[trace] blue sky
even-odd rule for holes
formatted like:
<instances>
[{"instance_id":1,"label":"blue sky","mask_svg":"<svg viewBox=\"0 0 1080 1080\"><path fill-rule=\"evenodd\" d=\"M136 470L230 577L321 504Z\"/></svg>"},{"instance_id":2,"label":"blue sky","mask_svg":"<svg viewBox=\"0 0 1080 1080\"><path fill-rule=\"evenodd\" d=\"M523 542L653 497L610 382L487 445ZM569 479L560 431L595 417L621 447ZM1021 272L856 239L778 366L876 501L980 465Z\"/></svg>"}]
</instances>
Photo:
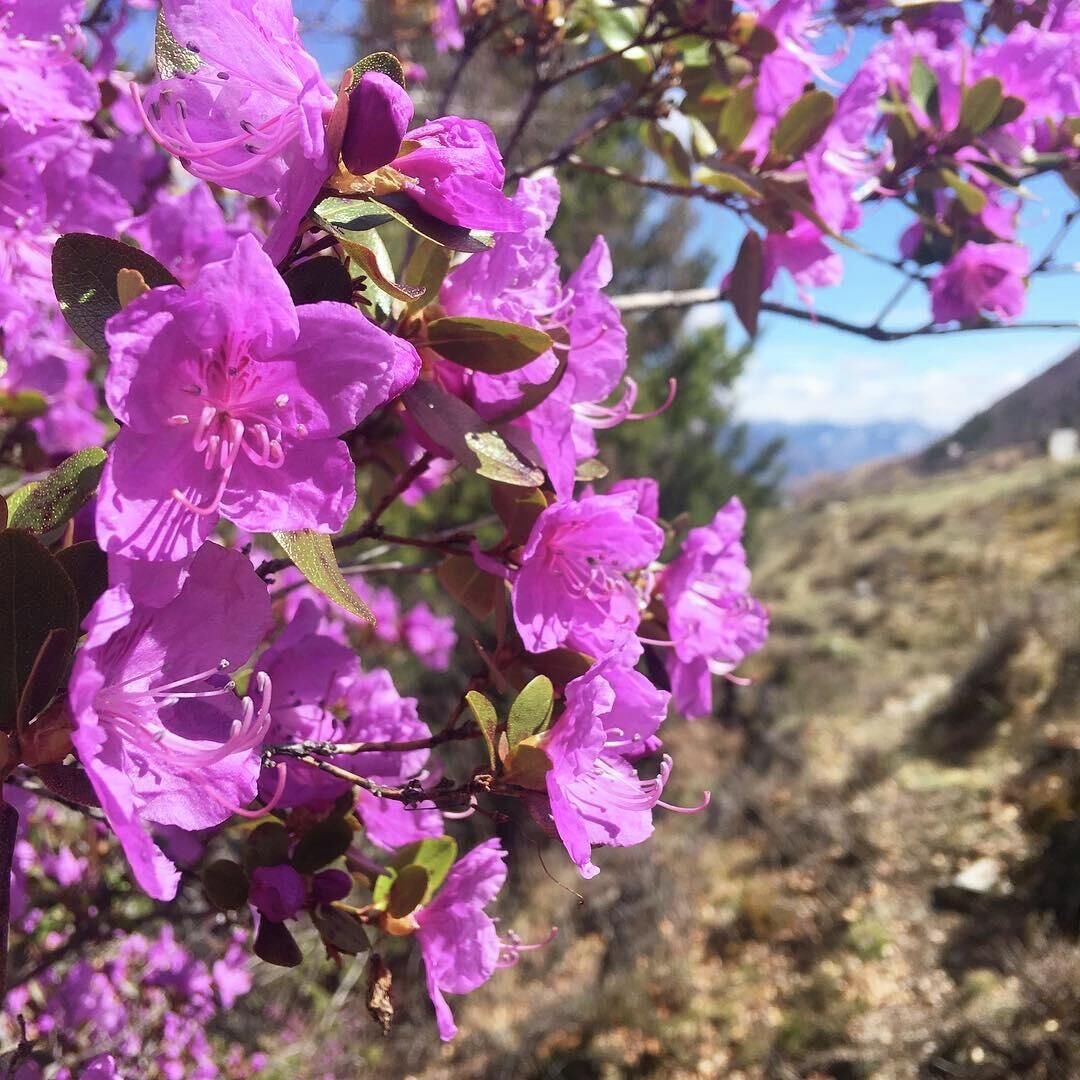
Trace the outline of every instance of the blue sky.
<instances>
[{"instance_id":1,"label":"blue sky","mask_svg":"<svg viewBox=\"0 0 1080 1080\"><path fill-rule=\"evenodd\" d=\"M1050 365L1080 343L1080 334L1070 331L990 331L878 344L851 334L774 315L765 315L755 353L736 392L737 407L744 418L835 421L853 424L883 418L919 420L934 428L948 429ZM871 322L902 281L894 271L845 250L846 274L841 286L816 292L816 310L855 322ZM1053 175L1031 185L1036 197L1025 206L1020 234L1038 259L1075 197ZM1080 318L1080 275L1058 274L1040 277L1031 286L1024 321ZM732 264L743 233L735 218L718 208L708 207L696 241L716 254L719 279ZM893 206L868 206L863 225L854 238L865 248L891 256L909 218ZM341 70L352 58L348 38L315 32L306 39L328 74ZM929 317L924 289L914 286L884 325L892 329L919 324ZM296 0L296 10L321 10L331 22L344 27L361 0ZM152 15L143 12L125 36L130 50L137 54L149 46ZM843 79L862 59L871 39L859 37L835 75ZM1066 243L1061 246L1056 261L1080 264L1080 221ZM712 305L695 309L691 318L699 324L720 318L736 324L727 306ZM791 280L782 274L769 294L771 298L795 305L800 302Z\"/></svg>"}]
</instances>

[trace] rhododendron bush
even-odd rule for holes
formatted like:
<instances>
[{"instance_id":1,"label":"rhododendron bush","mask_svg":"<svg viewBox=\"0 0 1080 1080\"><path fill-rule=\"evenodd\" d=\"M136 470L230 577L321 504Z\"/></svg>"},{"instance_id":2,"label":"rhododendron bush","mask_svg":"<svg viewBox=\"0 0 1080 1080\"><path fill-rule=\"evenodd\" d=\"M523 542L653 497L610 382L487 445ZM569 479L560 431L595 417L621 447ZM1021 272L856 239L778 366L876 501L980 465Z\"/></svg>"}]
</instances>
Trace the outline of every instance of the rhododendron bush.
<instances>
[{"instance_id":1,"label":"rhododendron bush","mask_svg":"<svg viewBox=\"0 0 1080 1080\"><path fill-rule=\"evenodd\" d=\"M655 480L621 476L603 447L606 429L648 422L671 402L644 399L630 375L622 310L725 301L752 336L763 313L815 320L814 291L842 280L866 206L890 202L907 218L886 261L927 294L929 321L906 330L825 321L879 339L1021 325L1030 277L1057 269L1053 251L1030 253L1017 229L1032 180L1080 188L1080 4L1066 0L980 4L721 0L428 2L397 5L410 31L331 78L301 40L291 0L162 0L152 71L119 67L123 26L148 2L0 0L0 526L0 701L2 926L11 925L7 1014L11 1076L251 1076L263 1060L240 1046L212 1048L202 1029L248 991L257 963L293 967L314 947L329 965L366 964L367 1006L385 1030L394 1016L385 951L414 948L442 1039L455 1036L452 1002L551 937L519 938L489 913L508 875L504 839L475 839L510 817L562 847L583 879L604 873L604 847L646 843L662 813L702 809L709 793L671 793L665 726L710 716L716 687L767 641L768 611L752 594L737 497L695 527L661 518ZM566 170L725 207L739 252L719 288L688 296L609 296L614 267L603 236L569 269L549 238ZM451 113L460 72L486 49L521 67L530 84L501 143L484 117ZM589 115L566 116L558 147L507 171L547 93L602 74L614 88ZM653 153L642 176L589 159L592 141L614 127L630 128ZM454 57L445 85L425 89L423 118L405 76L426 77L407 45L419 39ZM768 299L780 270L796 281L801 308ZM454 511L480 498L485 512L465 521Z\"/></svg>"}]
</instances>

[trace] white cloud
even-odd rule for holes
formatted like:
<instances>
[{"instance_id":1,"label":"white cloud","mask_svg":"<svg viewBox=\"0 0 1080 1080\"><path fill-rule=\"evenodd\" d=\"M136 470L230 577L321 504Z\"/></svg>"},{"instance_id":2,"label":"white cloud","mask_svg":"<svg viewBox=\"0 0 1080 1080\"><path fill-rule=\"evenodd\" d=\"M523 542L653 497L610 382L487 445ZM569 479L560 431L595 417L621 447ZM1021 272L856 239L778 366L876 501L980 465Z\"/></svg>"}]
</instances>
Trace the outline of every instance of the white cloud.
<instances>
[{"instance_id":1,"label":"white cloud","mask_svg":"<svg viewBox=\"0 0 1080 1080\"><path fill-rule=\"evenodd\" d=\"M940 429L949 429L1019 386L1056 359L1060 350L1024 351L992 347L985 338L981 347L966 341L949 355L937 347L941 342L925 343L924 350L937 355L919 356L909 347L899 352L854 353L813 348L794 358L764 346L752 359L734 394L739 415L747 419L774 419L788 421L826 420L841 423L860 423L881 419L914 419Z\"/></svg>"}]
</instances>

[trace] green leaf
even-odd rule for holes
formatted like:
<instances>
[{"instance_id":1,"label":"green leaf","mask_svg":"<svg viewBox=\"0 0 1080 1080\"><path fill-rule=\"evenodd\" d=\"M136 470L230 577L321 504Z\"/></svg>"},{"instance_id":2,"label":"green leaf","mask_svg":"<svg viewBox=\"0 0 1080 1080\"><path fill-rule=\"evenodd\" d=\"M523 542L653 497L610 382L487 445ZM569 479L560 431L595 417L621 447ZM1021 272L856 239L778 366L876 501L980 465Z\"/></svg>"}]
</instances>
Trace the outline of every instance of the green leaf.
<instances>
[{"instance_id":1,"label":"green leaf","mask_svg":"<svg viewBox=\"0 0 1080 1080\"><path fill-rule=\"evenodd\" d=\"M522 487L540 487L545 475L508 441L518 435L508 430L498 431L467 405L432 382L419 381L404 393L402 399L408 412L427 435L464 465L485 478Z\"/></svg>"},{"instance_id":2,"label":"green leaf","mask_svg":"<svg viewBox=\"0 0 1080 1080\"><path fill-rule=\"evenodd\" d=\"M407 285L420 287L424 290L417 298L408 303L408 311L412 314L419 312L437 298L443 282L451 267L453 256L452 251L426 239L420 239L416 244L403 275L403 280Z\"/></svg>"},{"instance_id":3,"label":"green leaf","mask_svg":"<svg viewBox=\"0 0 1080 1080\"><path fill-rule=\"evenodd\" d=\"M497 420L498 424L504 424L520 417L531 411L548 398L559 386L568 368L569 349L562 349L556 353L557 365L551 376L542 383L525 385L518 402L500 413Z\"/></svg>"},{"instance_id":4,"label":"green leaf","mask_svg":"<svg viewBox=\"0 0 1080 1080\"><path fill-rule=\"evenodd\" d=\"M249 895L250 883L248 875L242 866L228 859L217 859L206 866L202 874L202 881L204 892L212 904L221 911L241 910L246 907Z\"/></svg>"},{"instance_id":5,"label":"green leaf","mask_svg":"<svg viewBox=\"0 0 1080 1080\"><path fill-rule=\"evenodd\" d=\"M506 540L515 545L522 545L526 543L537 518L547 507L547 501L540 489L525 489L492 482L491 487L492 505L506 529Z\"/></svg>"},{"instance_id":6,"label":"green leaf","mask_svg":"<svg viewBox=\"0 0 1080 1080\"><path fill-rule=\"evenodd\" d=\"M964 209L971 214L978 214L986 206L987 196L983 191L951 170L944 168L940 168L940 175L945 182L956 194L958 200Z\"/></svg>"},{"instance_id":7,"label":"green leaf","mask_svg":"<svg viewBox=\"0 0 1080 1080\"><path fill-rule=\"evenodd\" d=\"M757 116L754 104L754 95L756 88L756 82L752 82L739 90L728 99L721 112L717 135L721 146L730 153L739 150L749 133Z\"/></svg>"},{"instance_id":8,"label":"green leaf","mask_svg":"<svg viewBox=\"0 0 1080 1080\"><path fill-rule=\"evenodd\" d=\"M542 331L510 322L484 318L464 317L446 317L433 320L426 327L424 344L456 364L492 375L505 374L519 369L549 350L553 343L551 337Z\"/></svg>"},{"instance_id":9,"label":"green leaf","mask_svg":"<svg viewBox=\"0 0 1080 1080\"><path fill-rule=\"evenodd\" d=\"M350 84L346 89L351 91L363 75L372 71L380 73L390 78L404 89L406 85L403 67L398 57L391 53L384 51L379 51L368 55L355 63L348 69L352 76Z\"/></svg>"},{"instance_id":10,"label":"green leaf","mask_svg":"<svg viewBox=\"0 0 1080 1080\"><path fill-rule=\"evenodd\" d=\"M342 574L329 535L308 530L293 532L274 532L274 537L283 550L310 583L331 600L342 608L374 625L376 621L371 611L350 586Z\"/></svg>"},{"instance_id":11,"label":"green leaf","mask_svg":"<svg viewBox=\"0 0 1080 1080\"><path fill-rule=\"evenodd\" d=\"M554 704L554 693L551 681L546 675L538 675L523 688L510 708L507 724L507 742L512 751L524 740L541 733L550 725Z\"/></svg>"},{"instance_id":12,"label":"green leaf","mask_svg":"<svg viewBox=\"0 0 1080 1080\"><path fill-rule=\"evenodd\" d=\"M164 80L173 78L177 71L189 74L197 71L202 64L196 53L180 45L174 37L165 22L163 13L159 11L156 24L155 37L155 61L159 77Z\"/></svg>"},{"instance_id":13,"label":"green leaf","mask_svg":"<svg viewBox=\"0 0 1080 1080\"><path fill-rule=\"evenodd\" d=\"M536 654L529 654L528 663L535 671L547 675L554 683L564 686L571 681L587 673L595 662L593 658L585 654L568 649L555 649Z\"/></svg>"},{"instance_id":14,"label":"green leaf","mask_svg":"<svg viewBox=\"0 0 1080 1080\"><path fill-rule=\"evenodd\" d=\"M424 291L422 287L399 284L394 279L392 273L388 274L380 263L379 253L368 246L352 238L353 234L340 233L338 236L340 244L346 253L381 290L394 298L407 302L415 301L421 297Z\"/></svg>"},{"instance_id":15,"label":"green leaf","mask_svg":"<svg viewBox=\"0 0 1080 1080\"><path fill-rule=\"evenodd\" d=\"M958 127L976 136L988 129L994 122L1004 101L1002 83L998 78L991 76L979 80L964 91L959 116Z\"/></svg>"},{"instance_id":16,"label":"green leaf","mask_svg":"<svg viewBox=\"0 0 1080 1080\"><path fill-rule=\"evenodd\" d=\"M354 832L348 821L342 816L334 816L316 823L301 838L294 849L291 860L294 869L303 874L314 873L344 855L354 840Z\"/></svg>"},{"instance_id":17,"label":"green leaf","mask_svg":"<svg viewBox=\"0 0 1080 1080\"><path fill-rule=\"evenodd\" d=\"M815 90L805 93L792 104L773 130L770 140L770 148L772 155L781 160L788 161L798 158L819 141L830 123L835 112L836 100L826 91Z\"/></svg>"},{"instance_id":18,"label":"green leaf","mask_svg":"<svg viewBox=\"0 0 1080 1080\"><path fill-rule=\"evenodd\" d=\"M323 199L315 208L312 214L326 229L336 235L340 231L357 233L370 231L392 220L392 216L365 199L334 197Z\"/></svg>"},{"instance_id":19,"label":"green leaf","mask_svg":"<svg viewBox=\"0 0 1080 1080\"><path fill-rule=\"evenodd\" d=\"M610 51L621 51L631 47L640 35L644 24L644 16L641 8L617 7L609 4L593 3L592 12L598 37Z\"/></svg>"},{"instance_id":20,"label":"green leaf","mask_svg":"<svg viewBox=\"0 0 1080 1080\"><path fill-rule=\"evenodd\" d=\"M339 260L330 256L319 256L291 268L283 277L295 305L300 306L325 301L349 303L352 296L352 281L346 268Z\"/></svg>"},{"instance_id":21,"label":"green leaf","mask_svg":"<svg viewBox=\"0 0 1080 1080\"><path fill-rule=\"evenodd\" d=\"M95 541L84 541L65 548L56 553L55 558L68 575L74 586L78 601L78 622L80 627L93 606L108 587L108 567L107 556Z\"/></svg>"},{"instance_id":22,"label":"green leaf","mask_svg":"<svg viewBox=\"0 0 1080 1080\"><path fill-rule=\"evenodd\" d=\"M729 294L736 314L747 333L752 337L756 336L758 328L758 319L763 288L764 259L762 239L755 231L748 231L740 247L732 273Z\"/></svg>"},{"instance_id":23,"label":"green leaf","mask_svg":"<svg viewBox=\"0 0 1080 1080\"><path fill-rule=\"evenodd\" d=\"M503 586L500 579L478 568L470 556L449 556L440 563L436 570L436 575L443 588L469 611L472 616L481 622L493 611L498 592Z\"/></svg>"},{"instance_id":24,"label":"green leaf","mask_svg":"<svg viewBox=\"0 0 1080 1080\"><path fill-rule=\"evenodd\" d=\"M253 947L255 954L268 963L284 967L297 967L302 961L302 954L293 936L284 924L261 918Z\"/></svg>"},{"instance_id":25,"label":"green leaf","mask_svg":"<svg viewBox=\"0 0 1080 1080\"><path fill-rule=\"evenodd\" d=\"M38 653L21 693L17 708L16 727L21 733L48 706L58 692L74 648L75 639L67 629L55 629L49 632Z\"/></svg>"},{"instance_id":26,"label":"green leaf","mask_svg":"<svg viewBox=\"0 0 1080 1080\"><path fill-rule=\"evenodd\" d=\"M495 770L497 764L496 749L497 735L499 722L497 713L491 702L482 694L476 691L468 691L465 696L466 702L475 721L482 734L488 752L490 767Z\"/></svg>"},{"instance_id":27,"label":"green leaf","mask_svg":"<svg viewBox=\"0 0 1080 1080\"><path fill-rule=\"evenodd\" d=\"M428 889L429 873L425 867L415 863L404 867L397 875L390 887L387 898L387 911L393 918L400 919L412 913L423 901Z\"/></svg>"},{"instance_id":28,"label":"green leaf","mask_svg":"<svg viewBox=\"0 0 1080 1080\"><path fill-rule=\"evenodd\" d=\"M16 420L23 421L34 419L45 415L48 410L48 402L44 395L34 390L24 390L18 391L0 390L0 415Z\"/></svg>"},{"instance_id":29,"label":"green leaf","mask_svg":"<svg viewBox=\"0 0 1080 1080\"><path fill-rule=\"evenodd\" d=\"M108 353L104 332L106 321L121 310L117 276L121 269L136 269L151 288L179 283L171 273L149 254L117 240L86 233L69 233L58 237L52 253L52 278L54 290L62 312L71 329L85 344L103 357Z\"/></svg>"},{"instance_id":30,"label":"green leaf","mask_svg":"<svg viewBox=\"0 0 1080 1080\"><path fill-rule=\"evenodd\" d=\"M695 183L704 185L725 193L737 194L750 199L762 197L762 189L753 176L747 173L744 180L744 171L728 166L711 167L702 165L695 171L693 179Z\"/></svg>"},{"instance_id":31,"label":"green leaf","mask_svg":"<svg viewBox=\"0 0 1080 1080\"><path fill-rule=\"evenodd\" d=\"M39 652L53 630L65 630L73 641L78 633L78 602L72 582L55 558L29 533L7 529L0 532L0 730L10 730L14 722L21 691L30 676Z\"/></svg>"},{"instance_id":32,"label":"green leaf","mask_svg":"<svg viewBox=\"0 0 1080 1080\"><path fill-rule=\"evenodd\" d=\"M475 470L478 475L490 480L515 485L533 487L543 483L543 473L534 467L524 465L521 455L509 444L505 435L495 431L470 432L465 433L464 438L466 445L479 461L479 465Z\"/></svg>"},{"instance_id":33,"label":"green leaf","mask_svg":"<svg viewBox=\"0 0 1080 1080\"><path fill-rule=\"evenodd\" d=\"M39 485L41 481L31 481L11 493L7 498L7 504L9 520L12 518L19 508L30 496Z\"/></svg>"},{"instance_id":34,"label":"green leaf","mask_svg":"<svg viewBox=\"0 0 1080 1080\"><path fill-rule=\"evenodd\" d=\"M249 834L244 852L244 861L249 870L261 867L281 866L289 861L289 836L284 826L277 821L269 821L259 825Z\"/></svg>"},{"instance_id":35,"label":"green leaf","mask_svg":"<svg viewBox=\"0 0 1080 1080\"><path fill-rule=\"evenodd\" d=\"M579 482L590 483L606 477L609 473L609 467L598 458L589 458L578 463L575 469L575 480Z\"/></svg>"},{"instance_id":36,"label":"green leaf","mask_svg":"<svg viewBox=\"0 0 1080 1080\"><path fill-rule=\"evenodd\" d=\"M11 527L25 530L41 535L70 520L95 494L107 456L105 450L92 446L67 459L34 487L20 503L10 520Z\"/></svg>"},{"instance_id":37,"label":"green leaf","mask_svg":"<svg viewBox=\"0 0 1080 1080\"><path fill-rule=\"evenodd\" d=\"M349 955L357 955L370 950L370 943L364 926L353 912L334 904L317 906L311 912L311 919L325 945L337 951Z\"/></svg>"},{"instance_id":38,"label":"green leaf","mask_svg":"<svg viewBox=\"0 0 1080 1080\"><path fill-rule=\"evenodd\" d=\"M396 192L369 199L370 204L378 207L411 230L437 244L451 250L473 253L488 249L493 246L494 240L436 218L422 209L406 192Z\"/></svg>"},{"instance_id":39,"label":"green leaf","mask_svg":"<svg viewBox=\"0 0 1080 1080\"><path fill-rule=\"evenodd\" d=\"M1011 95L1005 96L991 126L999 126L1011 123L1020 117L1026 111L1026 102L1022 99Z\"/></svg>"},{"instance_id":40,"label":"green leaf","mask_svg":"<svg viewBox=\"0 0 1080 1080\"><path fill-rule=\"evenodd\" d=\"M919 56L915 56L912 61L910 76L910 93L912 102L936 125L940 125L941 119L938 81L934 73Z\"/></svg>"},{"instance_id":41,"label":"green leaf","mask_svg":"<svg viewBox=\"0 0 1080 1080\"><path fill-rule=\"evenodd\" d=\"M543 791L546 787L547 774L552 767L552 763L546 752L538 745L534 736L517 744L507 760L507 780L512 783L531 790Z\"/></svg>"},{"instance_id":42,"label":"green leaf","mask_svg":"<svg viewBox=\"0 0 1080 1080\"><path fill-rule=\"evenodd\" d=\"M414 864L424 868L428 876L427 886L422 899L423 904L429 902L445 879L457 857L457 841L448 835L417 841L398 850L391 865L400 872L406 867Z\"/></svg>"}]
</instances>

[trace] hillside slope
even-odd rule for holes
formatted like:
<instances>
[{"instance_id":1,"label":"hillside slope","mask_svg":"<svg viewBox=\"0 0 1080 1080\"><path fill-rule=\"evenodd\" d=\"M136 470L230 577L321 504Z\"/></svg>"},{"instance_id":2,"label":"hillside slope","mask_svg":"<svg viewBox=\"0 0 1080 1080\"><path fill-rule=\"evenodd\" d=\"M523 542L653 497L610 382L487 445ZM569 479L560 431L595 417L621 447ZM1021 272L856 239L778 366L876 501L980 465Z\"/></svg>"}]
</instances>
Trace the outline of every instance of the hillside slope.
<instances>
[{"instance_id":1,"label":"hillside slope","mask_svg":"<svg viewBox=\"0 0 1080 1080\"><path fill-rule=\"evenodd\" d=\"M677 763L665 798L691 805L710 787L712 806L698 816L657 815L657 836L641 848L597 853L601 875L583 883L553 845L527 852L514 871L511 928L536 941L557 924L559 936L470 996L453 1000L462 1033L441 1049L431 1037L430 1007L419 992L398 1003L398 1027L386 1043L355 1022L360 997L327 986L318 1028L318 1050L302 1042L268 1074L281 1077L337 1075L434 1080L789 1080L793 1078L1057 1080L1080 1076L1080 551L1080 471L1037 460L1005 472L974 468L913 482L894 492L781 511L763 526L755 591L773 607L773 639L754 665L755 686L731 691L724 717L684 727L669 747ZM502 825L530 837L526 821Z\"/></svg>"},{"instance_id":2,"label":"hillside slope","mask_svg":"<svg viewBox=\"0 0 1080 1080\"><path fill-rule=\"evenodd\" d=\"M953 460L947 450L953 443L967 454L979 454L1016 446L1043 447L1050 432L1059 427L1080 427L1080 349L1076 349L1045 371L970 419L953 433L940 439L916 458L917 467L926 472L949 467Z\"/></svg>"}]
</instances>

